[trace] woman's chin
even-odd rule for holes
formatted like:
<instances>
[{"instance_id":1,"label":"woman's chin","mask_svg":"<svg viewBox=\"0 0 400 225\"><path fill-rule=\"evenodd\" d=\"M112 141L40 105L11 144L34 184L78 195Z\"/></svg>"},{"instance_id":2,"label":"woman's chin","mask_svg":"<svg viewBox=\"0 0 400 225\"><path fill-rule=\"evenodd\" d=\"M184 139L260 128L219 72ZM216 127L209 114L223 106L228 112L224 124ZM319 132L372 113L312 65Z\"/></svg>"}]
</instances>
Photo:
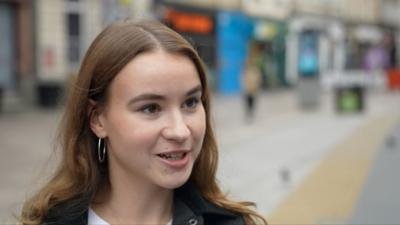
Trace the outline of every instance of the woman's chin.
<instances>
[{"instance_id":1,"label":"woman's chin","mask_svg":"<svg viewBox=\"0 0 400 225\"><path fill-rule=\"evenodd\" d=\"M175 189L180 187L186 183L188 181L190 174L189 175L173 177L164 178L159 184L162 187L168 189Z\"/></svg>"}]
</instances>

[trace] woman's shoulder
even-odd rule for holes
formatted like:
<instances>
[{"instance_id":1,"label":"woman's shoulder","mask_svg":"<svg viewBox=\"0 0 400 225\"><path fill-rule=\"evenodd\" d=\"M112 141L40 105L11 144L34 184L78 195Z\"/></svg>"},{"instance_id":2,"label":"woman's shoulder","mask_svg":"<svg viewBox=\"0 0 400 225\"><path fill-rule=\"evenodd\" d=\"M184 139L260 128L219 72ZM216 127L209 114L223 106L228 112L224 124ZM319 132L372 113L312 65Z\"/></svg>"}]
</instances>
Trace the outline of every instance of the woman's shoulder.
<instances>
[{"instance_id":1,"label":"woman's shoulder","mask_svg":"<svg viewBox=\"0 0 400 225\"><path fill-rule=\"evenodd\" d=\"M75 224L80 225L87 224L88 212L88 204L84 203L84 201L77 201L71 200L55 206L49 209L47 215L44 219L42 225L60 225Z\"/></svg>"}]
</instances>

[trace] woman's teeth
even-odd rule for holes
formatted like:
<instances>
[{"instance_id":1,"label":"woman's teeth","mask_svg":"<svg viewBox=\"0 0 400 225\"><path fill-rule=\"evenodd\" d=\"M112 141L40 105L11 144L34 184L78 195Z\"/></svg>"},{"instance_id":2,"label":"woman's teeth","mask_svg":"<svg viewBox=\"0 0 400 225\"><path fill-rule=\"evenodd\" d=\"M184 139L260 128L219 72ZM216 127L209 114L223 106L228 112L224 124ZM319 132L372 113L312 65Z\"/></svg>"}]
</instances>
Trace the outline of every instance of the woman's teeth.
<instances>
[{"instance_id":1,"label":"woman's teeth","mask_svg":"<svg viewBox=\"0 0 400 225\"><path fill-rule=\"evenodd\" d=\"M171 160L179 160L183 158L186 154L187 153L173 153L167 154L161 153L163 154L159 154L157 155L164 159Z\"/></svg>"}]
</instances>

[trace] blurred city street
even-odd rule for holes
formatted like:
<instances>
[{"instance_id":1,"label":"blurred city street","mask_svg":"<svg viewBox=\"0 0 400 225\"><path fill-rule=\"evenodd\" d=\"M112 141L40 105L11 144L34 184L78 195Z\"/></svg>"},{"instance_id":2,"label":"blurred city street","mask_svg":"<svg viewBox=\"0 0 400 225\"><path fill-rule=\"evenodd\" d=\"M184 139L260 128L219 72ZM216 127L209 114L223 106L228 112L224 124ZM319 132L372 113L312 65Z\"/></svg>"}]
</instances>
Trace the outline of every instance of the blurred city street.
<instances>
[{"instance_id":1,"label":"blurred city street","mask_svg":"<svg viewBox=\"0 0 400 225\"><path fill-rule=\"evenodd\" d=\"M236 200L248 200L256 202L260 212L267 216L271 224L286 224L325 223L346 223L351 216L362 188L375 157L384 144L384 141L393 129L400 124L400 92L377 91L368 93L365 98L367 107L364 112L353 114L337 114L334 108L333 96L329 91L322 94L320 108L313 111L303 111L299 109L295 90L266 91L259 99L256 115L253 121L245 121L242 96L227 96L215 95L213 101L213 109L217 134L220 148L220 163L218 178L224 190ZM61 109L53 110L30 109L25 111L4 113L0 117L1 134L0 139L1 146L0 169L1 186L0 199L0 221L11 221L11 213L17 211L25 197L44 180L56 160L53 151L55 133L61 114ZM376 182L395 182L398 187L398 173L390 170L391 179L368 179L367 185L388 187L393 184ZM393 196L387 196L387 202L398 198L400 189L392 189ZM369 212L360 208L355 216L359 218ZM338 203L339 199L323 203L324 199L333 199L338 197L345 198L343 203ZM333 167L327 169L325 165L331 158L335 158ZM339 174L341 169L348 168L346 163L357 167ZM303 188L309 184L314 193L308 193ZM369 193L367 199L380 197L382 193L378 195ZM343 156L348 158L344 162L336 159ZM391 145L398 145L398 141L393 138ZM314 174L323 172L322 179ZM390 211L382 202L381 206L386 211ZM313 213L307 214L305 208L309 208ZM393 150L396 155L400 149ZM352 191L349 195L343 193ZM327 209L320 210L312 207Z\"/></svg>"},{"instance_id":2,"label":"blurred city street","mask_svg":"<svg viewBox=\"0 0 400 225\"><path fill-rule=\"evenodd\" d=\"M102 30L117 21L157 20L186 38L204 62L212 97L212 110L220 153L217 177L224 192L236 201L254 201L260 213L266 216L270 224L400 224L400 179L399 175L400 155L400 0L315 0L311 1L289 0L223 0L0 0L0 224L14 224L13 213L18 215L23 201L45 182L59 159L55 146L58 128L67 94L79 73L80 67L87 50ZM251 106L255 96L255 111Z\"/></svg>"}]
</instances>

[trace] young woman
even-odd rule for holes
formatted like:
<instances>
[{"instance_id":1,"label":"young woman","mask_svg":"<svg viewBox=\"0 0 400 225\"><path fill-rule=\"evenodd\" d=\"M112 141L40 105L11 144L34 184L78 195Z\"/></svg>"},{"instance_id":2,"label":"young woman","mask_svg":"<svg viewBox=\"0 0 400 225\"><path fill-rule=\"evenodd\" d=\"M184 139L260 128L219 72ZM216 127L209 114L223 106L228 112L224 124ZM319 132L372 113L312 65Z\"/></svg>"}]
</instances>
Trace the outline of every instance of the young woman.
<instances>
[{"instance_id":1,"label":"young woman","mask_svg":"<svg viewBox=\"0 0 400 225\"><path fill-rule=\"evenodd\" d=\"M107 27L94 41L85 56L75 85L71 88L61 131L60 140L63 157L59 168L53 177L34 197L25 203L21 218L22 224L188 224L192 225L209 224L267 224L261 215L249 208L254 204L247 202L234 202L227 199L218 186L215 178L218 156L217 148L210 120L210 100L205 71L201 60L193 47L177 33L157 22L133 22L125 21L115 23Z\"/></svg>"}]
</instances>

